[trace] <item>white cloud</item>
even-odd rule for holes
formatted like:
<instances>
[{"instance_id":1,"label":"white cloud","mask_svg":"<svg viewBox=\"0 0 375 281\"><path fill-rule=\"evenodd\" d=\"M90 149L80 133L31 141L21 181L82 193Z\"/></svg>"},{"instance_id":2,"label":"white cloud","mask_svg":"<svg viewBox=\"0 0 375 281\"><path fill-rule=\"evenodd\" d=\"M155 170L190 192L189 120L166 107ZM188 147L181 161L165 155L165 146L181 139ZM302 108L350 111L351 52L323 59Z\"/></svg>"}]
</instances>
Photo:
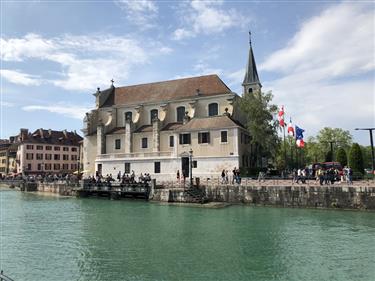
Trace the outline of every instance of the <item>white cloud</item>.
<instances>
[{"instance_id":1,"label":"white cloud","mask_svg":"<svg viewBox=\"0 0 375 281\"><path fill-rule=\"evenodd\" d=\"M157 26L154 22L157 17L158 13L158 8L154 1L146 0L139 0L135 1L129 0L119 0L114 2L126 13L127 18L129 22L138 26L143 29L147 29Z\"/></svg>"},{"instance_id":2,"label":"white cloud","mask_svg":"<svg viewBox=\"0 0 375 281\"><path fill-rule=\"evenodd\" d=\"M151 56L161 54L168 54L173 50L154 41L150 47L151 51L146 51L147 46L134 39L130 38L108 35L77 36L67 35L59 37L45 38L36 34L29 34L21 38L13 38L7 39L1 38L1 42L3 49L1 53L1 59L8 61L25 61L29 59L36 59L50 61L61 65L62 74L62 78L50 79L44 79L43 82L50 83L69 90L78 90L83 91L92 90L99 86L108 86L110 78L115 78L117 81L126 79L131 69L136 66L147 63ZM14 70L7 70L3 73L5 78L14 83L25 85L36 85L40 84L40 80L36 79L37 77Z\"/></svg>"},{"instance_id":3,"label":"white cloud","mask_svg":"<svg viewBox=\"0 0 375 281\"><path fill-rule=\"evenodd\" d=\"M180 8L181 12L180 12L183 23L183 27L178 28L173 32L172 37L175 40L179 40L195 36L200 33L207 34L218 33L233 27L246 25L249 21L249 19L245 17L235 9L226 9L223 5L223 1L207 1L193 0L187 6L184 2Z\"/></svg>"},{"instance_id":4,"label":"white cloud","mask_svg":"<svg viewBox=\"0 0 375 281\"><path fill-rule=\"evenodd\" d=\"M265 89L272 89L275 98L274 102L285 105L286 115L292 117L294 122L306 129L307 136L312 135L325 126L340 127L349 130L359 126L373 126L375 121L374 96L375 91L374 76L370 75L375 67L374 40L374 11L373 6L365 4L344 3L329 7L320 14L306 21L286 46L270 55L259 68L264 71L272 71L279 75L277 79L263 83Z\"/></svg>"},{"instance_id":5,"label":"white cloud","mask_svg":"<svg viewBox=\"0 0 375 281\"><path fill-rule=\"evenodd\" d=\"M38 76L27 74L17 70L1 69L0 70L0 76L5 79L12 83L17 84L28 86L37 86L41 84L42 82L39 76Z\"/></svg>"},{"instance_id":6,"label":"white cloud","mask_svg":"<svg viewBox=\"0 0 375 281\"><path fill-rule=\"evenodd\" d=\"M34 111L47 111L53 113L64 115L64 116L76 119L82 120L86 112L90 111L90 107L72 105L61 103L60 104L54 105L31 105L22 107L22 110L31 112Z\"/></svg>"},{"instance_id":7,"label":"white cloud","mask_svg":"<svg viewBox=\"0 0 375 281\"><path fill-rule=\"evenodd\" d=\"M309 76L315 80L324 79L367 72L375 68L374 41L374 10L372 5L365 5L345 3L340 5L333 6L324 11L318 16L316 16L305 22L300 29L285 47L273 53L260 67L261 70L274 71L285 73L294 73L309 72Z\"/></svg>"}]
</instances>

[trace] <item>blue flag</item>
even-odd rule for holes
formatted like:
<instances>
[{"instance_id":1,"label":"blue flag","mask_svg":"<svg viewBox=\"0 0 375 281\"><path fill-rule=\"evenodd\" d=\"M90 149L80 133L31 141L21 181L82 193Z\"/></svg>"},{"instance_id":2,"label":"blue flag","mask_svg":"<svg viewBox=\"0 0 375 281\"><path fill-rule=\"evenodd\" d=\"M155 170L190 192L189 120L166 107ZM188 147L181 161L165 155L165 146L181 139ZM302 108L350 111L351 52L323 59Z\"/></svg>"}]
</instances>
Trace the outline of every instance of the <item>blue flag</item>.
<instances>
[{"instance_id":1,"label":"blue flag","mask_svg":"<svg viewBox=\"0 0 375 281\"><path fill-rule=\"evenodd\" d=\"M300 128L297 126L295 126L295 137L298 141L299 140L303 139L303 133L305 130L301 128Z\"/></svg>"}]
</instances>

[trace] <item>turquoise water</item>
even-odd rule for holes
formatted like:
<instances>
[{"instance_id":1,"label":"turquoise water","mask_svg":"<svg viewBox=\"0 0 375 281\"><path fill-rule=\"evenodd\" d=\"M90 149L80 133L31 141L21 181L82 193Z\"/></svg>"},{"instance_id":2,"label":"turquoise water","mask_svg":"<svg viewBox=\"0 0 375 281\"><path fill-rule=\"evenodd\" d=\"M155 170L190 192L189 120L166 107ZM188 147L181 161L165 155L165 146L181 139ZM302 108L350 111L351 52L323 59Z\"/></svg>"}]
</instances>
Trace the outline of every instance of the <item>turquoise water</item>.
<instances>
[{"instance_id":1,"label":"turquoise water","mask_svg":"<svg viewBox=\"0 0 375 281\"><path fill-rule=\"evenodd\" d=\"M375 213L361 212L233 206L221 209L209 209L171 206L139 201L115 201L96 199L57 198L0 189L1 210L1 269L16 281L45 280L209 280L356 280L375 280Z\"/></svg>"}]
</instances>

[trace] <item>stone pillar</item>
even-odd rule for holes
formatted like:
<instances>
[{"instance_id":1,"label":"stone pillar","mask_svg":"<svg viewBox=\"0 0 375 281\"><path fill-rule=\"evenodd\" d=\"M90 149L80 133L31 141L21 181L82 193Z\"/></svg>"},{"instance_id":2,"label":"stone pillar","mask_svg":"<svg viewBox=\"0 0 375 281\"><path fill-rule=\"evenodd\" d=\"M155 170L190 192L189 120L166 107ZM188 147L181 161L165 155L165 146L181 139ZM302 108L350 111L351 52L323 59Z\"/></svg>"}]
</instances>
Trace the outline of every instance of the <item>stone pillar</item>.
<instances>
[{"instance_id":1,"label":"stone pillar","mask_svg":"<svg viewBox=\"0 0 375 281\"><path fill-rule=\"evenodd\" d=\"M99 124L97 127L97 155L105 154L106 150L106 144L105 139L104 128L103 124Z\"/></svg>"},{"instance_id":2,"label":"stone pillar","mask_svg":"<svg viewBox=\"0 0 375 281\"><path fill-rule=\"evenodd\" d=\"M153 131L153 152L159 152L160 150L160 120L158 118L154 118L152 121Z\"/></svg>"},{"instance_id":3,"label":"stone pillar","mask_svg":"<svg viewBox=\"0 0 375 281\"><path fill-rule=\"evenodd\" d=\"M124 145L125 153L131 153L132 151L132 131L131 129L132 125L132 121L130 119L126 119L125 122L125 143Z\"/></svg>"}]
</instances>

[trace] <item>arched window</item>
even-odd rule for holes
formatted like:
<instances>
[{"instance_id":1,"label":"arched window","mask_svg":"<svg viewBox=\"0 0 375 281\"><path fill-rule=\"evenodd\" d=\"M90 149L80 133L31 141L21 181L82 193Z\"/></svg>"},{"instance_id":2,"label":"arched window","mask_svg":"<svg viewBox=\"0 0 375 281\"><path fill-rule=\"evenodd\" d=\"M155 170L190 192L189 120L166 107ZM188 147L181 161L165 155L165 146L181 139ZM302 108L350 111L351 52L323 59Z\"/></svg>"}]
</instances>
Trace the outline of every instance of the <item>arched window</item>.
<instances>
[{"instance_id":1,"label":"arched window","mask_svg":"<svg viewBox=\"0 0 375 281\"><path fill-rule=\"evenodd\" d=\"M249 88L248 91L248 93L253 93L253 89L251 88Z\"/></svg>"},{"instance_id":2,"label":"arched window","mask_svg":"<svg viewBox=\"0 0 375 281\"><path fill-rule=\"evenodd\" d=\"M150 116L151 120L150 118L151 124L154 118L158 118L158 110L156 109L154 109L150 111Z\"/></svg>"},{"instance_id":3,"label":"arched window","mask_svg":"<svg viewBox=\"0 0 375 281\"><path fill-rule=\"evenodd\" d=\"M208 116L214 116L218 115L218 104L216 103L212 103L208 105Z\"/></svg>"},{"instance_id":4,"label":"arched window","mask_svg":"<svg viewBox=\"0 0 375 281\"><path fill-rule=\"evenodd\" d=\"M132 118L132 112L130 111L126 112L125 113L125 120L130 120L131 122Z\"/></svg>"},{"instance_id":5,"label":"arched window","mask_svg":"<svg viewBox=\"0 0 375 281\"><path fill-rule=\"evenodd\" d=\"M185 107L183 106L179 106L181 107L177 107L176 112L177 110L177 122L183 122L183 120L185 113Z\"/></svg>"}]
</instances>

